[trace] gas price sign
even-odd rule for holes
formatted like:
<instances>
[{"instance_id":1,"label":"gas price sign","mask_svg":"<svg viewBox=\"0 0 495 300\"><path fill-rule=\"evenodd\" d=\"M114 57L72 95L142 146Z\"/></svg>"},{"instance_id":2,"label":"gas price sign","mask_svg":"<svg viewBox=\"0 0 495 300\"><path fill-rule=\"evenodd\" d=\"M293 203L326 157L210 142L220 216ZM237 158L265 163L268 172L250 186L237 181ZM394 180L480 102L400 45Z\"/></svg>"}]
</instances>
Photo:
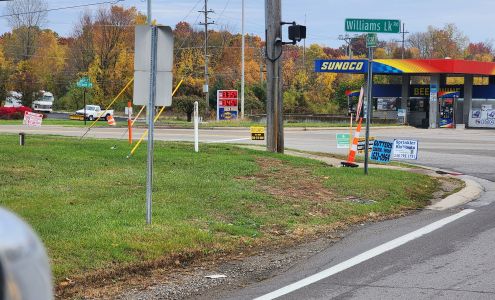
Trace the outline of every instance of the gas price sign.
<instances>
[{"instance_id":1,"label":"gas price sign","mask_svg":"<svg viewBox=\"0 0 495 300\"><path fill-rule=\"evenodd\" d=\"M238 90L217 90L217 120L228 120L237 119L238 115Z\"/></svg>"}]
</instances>

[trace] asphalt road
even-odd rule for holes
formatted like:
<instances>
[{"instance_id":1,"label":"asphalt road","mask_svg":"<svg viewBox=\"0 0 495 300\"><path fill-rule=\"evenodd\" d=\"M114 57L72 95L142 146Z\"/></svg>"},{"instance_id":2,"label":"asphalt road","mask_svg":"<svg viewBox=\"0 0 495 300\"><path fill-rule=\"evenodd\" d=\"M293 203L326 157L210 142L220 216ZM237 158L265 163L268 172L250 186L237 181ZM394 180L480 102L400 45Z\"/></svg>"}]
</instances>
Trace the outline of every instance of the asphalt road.
<instances>
[{"instance_id":1,"label":"asphalt road","mask_svg":"<svg viewBox=\"0 0 495 300\"><path fill-rule=\"evenodd\" d=\"M409 138L419 140L419 164L451 170L473 176L486 190L481 198L462 207L441 212L435 211L425 211L405 218L368 225L354 232L335 245L293 265L284 272L272 274L271 278L240 289L213 289L196 298L201 299L274 299L367 299L495 299L495 209L495 148L495 130L457 130L445 129L427 130L408 128L372 129L371 134L377 138L389 139L396 138ZM303 150L338 153L346 152L336 149L335 132L346 132L344 129L310 131L286 130L286 147ZM264 144L250 141L248 129L229 130L200 130L201 142L251 143ZM159 140L193 141L192 130L158 129L155 136ZM80 128L43 127L39 129L21 129L30 134L57 134L80 136L84 130ZM91 131L88 137L107 138L119 138L124 129L98 128ZM0 132L19 133L19 126L0 126Z\"/></svg>"}]
</instances>

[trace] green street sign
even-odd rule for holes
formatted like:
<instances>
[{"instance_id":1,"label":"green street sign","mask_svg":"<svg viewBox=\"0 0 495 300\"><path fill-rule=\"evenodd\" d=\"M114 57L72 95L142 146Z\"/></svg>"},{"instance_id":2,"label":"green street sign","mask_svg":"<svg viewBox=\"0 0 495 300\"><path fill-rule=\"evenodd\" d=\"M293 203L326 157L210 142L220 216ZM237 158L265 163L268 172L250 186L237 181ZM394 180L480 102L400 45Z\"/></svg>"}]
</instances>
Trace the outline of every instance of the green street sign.
<instances>
[{"instance_id":1,"label":"green street sign","mask_svg":"<svg viewBox=\"0 0 495 300\"><path fill-rule=\"evenodd\" d=\"M93 85L88 77L82 77L77 83L77 87L84 88L92 88Z\"/></svg>"},{"instance_id":2,"label":"green street sign","mask_svg":"<svg viewBox=\"0 0 495 300\"><path fill-rule=\"evenodd\" d=\"M377 47L378 41L377 34L375 33L368 33L366 37L366 44L367 48L376 47Z\"/></svg>"},{"instance_id":3,"label":"green street sign","mask_svg":"<svg viewBox=\"0 0 495 300\"><path fill-rule=\"evenodd\" d=\"M345 31L350 32L360 32L383 33L400 33L401 25L400 20L375 19L349 19L349 18L345 20Z\"/></svg>"},{"instance_id":4,"label":"green street sign","mask_svg":"<svg viewBox=\"0 0 495 300\"><path fill-rule=\"evenodd\" d=\"M350 146L350 134L348 133L343 134L339 133L336 134L337 148L340 149L348 149Z\"/></svg>"}]
</instances>

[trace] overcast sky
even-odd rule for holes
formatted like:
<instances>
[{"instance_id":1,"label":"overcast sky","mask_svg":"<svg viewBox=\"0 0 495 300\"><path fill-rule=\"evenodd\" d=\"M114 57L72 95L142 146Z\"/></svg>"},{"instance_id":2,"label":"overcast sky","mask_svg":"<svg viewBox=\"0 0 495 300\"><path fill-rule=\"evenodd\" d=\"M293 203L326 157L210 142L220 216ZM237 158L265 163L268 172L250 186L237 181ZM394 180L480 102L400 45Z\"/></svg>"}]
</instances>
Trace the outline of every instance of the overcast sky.
<instances>
[{"instance_id":1,"label":"overcast sky","mask_svg":"<svg viewBox=\"0 0 495 300\"><path fill-rule=\"evenodd\" d=\"M428 25L440 27L447 23L455 23L462 32L473 42L486 41L493 41L495 37L494 25L495 21L495 0L341 0L337 1L329 0L282 0L282 16L284 21L295 21L301 24L306 22L308 35L307 44L315 43L335 47L342 45L337 36L344 33L344 18L370 18L399 19L406 24L406 31L412 32L425 31ZM204 0L152 0L153 8L153 17L161 24L173 26L178 22L183 20L196 25L203 20L197 11L203 9ZM215 28L227 28L232 31L241 32L241 0L208 0L208 8L216 12L210 15L216 24ZM70 35L75 21L82 14L83 8L52 11L48 13L48 23L44 26L54 30L63 36ZM245 0L246 10L246 32L264 35L264 0ZM46 0L50 8L55 8L106 1L104 0ZM141 12L146 12L146 0L124 0L118 4L130 7L135 5ZM378 37L383 40L398 40L402 38L397 34L382 34ZM0 32L10 31L7 20L3 16L0 21ZM0 2L0 11L4 13L5 2ZM86 9L94 9L98 6L91 6Z\"/></svg>"}]
</instances>

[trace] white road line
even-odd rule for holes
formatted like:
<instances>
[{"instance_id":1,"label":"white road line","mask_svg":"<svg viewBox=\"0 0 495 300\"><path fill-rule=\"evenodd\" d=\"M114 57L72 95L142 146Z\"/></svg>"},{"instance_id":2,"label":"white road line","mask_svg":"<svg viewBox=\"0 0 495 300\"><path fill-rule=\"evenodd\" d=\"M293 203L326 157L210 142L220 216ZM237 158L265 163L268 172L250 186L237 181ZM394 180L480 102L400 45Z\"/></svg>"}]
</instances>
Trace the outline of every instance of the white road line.
<instances>
[{"instance_id":1,"label":"white road line","mask_svg":"<svg viewBox=\"0 0 495 300\"><path fill-rule=\"evenodd\" d=\"M475 211L472 209L466 209L456 214L430 224L415 231L407 234L369 250L352 258L334 266L301 280L255 299L256 300L263 300L274 299L287 294L338 273L384 253L396 248L422 236L432 232L446 225Z\"/></svg>"},{"instance_id":2,"label":"white road line","mask_svg":"<svg viewBox=\"0 0 495 300\"><path fill-rule=\"evenodd\" d=\"M204 143L224 143L238 141L249 140L252 138L240 138L238 139L230 139L226 140L212 141L208 141Z\"/></svg>"}]
</instances>

